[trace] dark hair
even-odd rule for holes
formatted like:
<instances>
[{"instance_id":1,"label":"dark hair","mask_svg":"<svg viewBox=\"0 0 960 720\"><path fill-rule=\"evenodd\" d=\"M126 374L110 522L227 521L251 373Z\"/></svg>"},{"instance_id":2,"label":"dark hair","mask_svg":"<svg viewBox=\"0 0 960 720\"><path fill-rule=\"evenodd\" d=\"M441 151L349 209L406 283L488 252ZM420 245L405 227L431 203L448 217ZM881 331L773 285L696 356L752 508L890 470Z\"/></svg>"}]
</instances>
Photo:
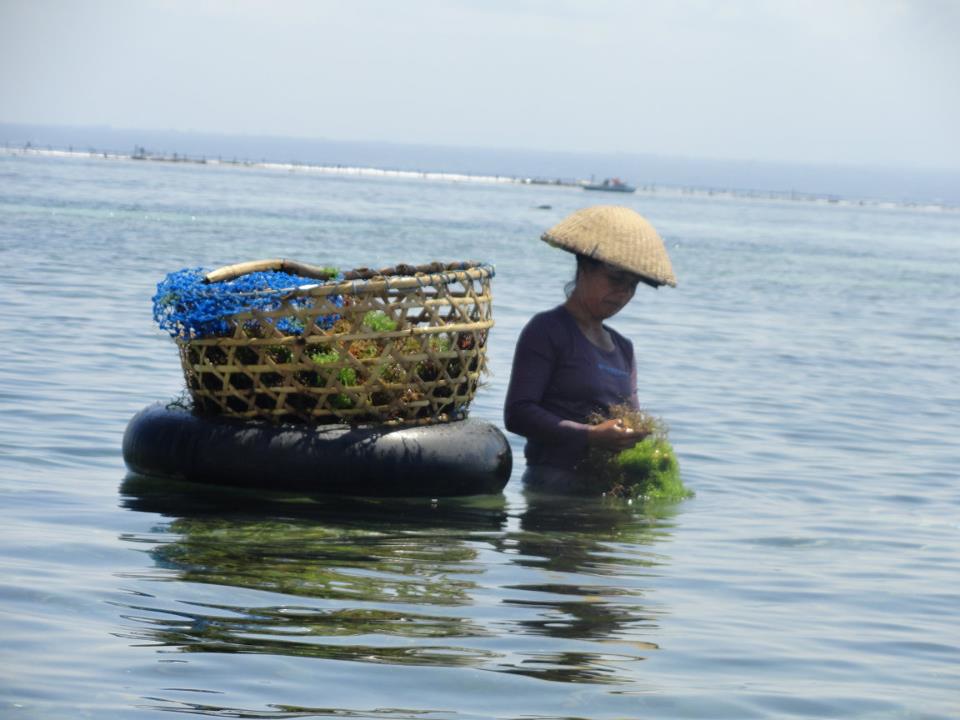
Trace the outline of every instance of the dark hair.
<instances>
[{"instance_id":1,"label":"dark hair","mask_svg":"<svg viewBox=\"0 0 960 720\"><path fill-rule=\"evenodd\" d=\"M564 289L565 295L569 298L575 288L582 271L587 270L592 271L597 269L604 265L604 262L588 255L576 253L576 269L574 278L565 284Z\"/></svg>"}]
</instances>

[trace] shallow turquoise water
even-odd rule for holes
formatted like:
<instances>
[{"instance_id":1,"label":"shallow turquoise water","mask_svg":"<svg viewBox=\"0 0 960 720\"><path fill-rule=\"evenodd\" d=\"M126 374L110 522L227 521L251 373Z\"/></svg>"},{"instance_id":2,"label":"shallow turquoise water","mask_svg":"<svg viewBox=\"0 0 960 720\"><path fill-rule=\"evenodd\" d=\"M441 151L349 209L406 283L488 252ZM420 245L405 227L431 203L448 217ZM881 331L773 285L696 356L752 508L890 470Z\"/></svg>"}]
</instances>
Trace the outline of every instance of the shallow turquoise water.
<instances>
[{"instance_id":1,"label":"shallow turquoise water","mask_svg":"<svg viewBox=\"0 0 960 720\"><path fill-rule=\"evenodd\" d=\"M571 188L461 184L118 161L0 157L0 331L5 345L0 386L0 717L143 718L171 712L219 717L519 718L752 717L952 718L960 715L960 443L960 214L918 210L643 194L620 198L649 217L665 236L680 280L678 290L645 291L612 323L638 347L641 402L667 421L693 499L670 507L630 508L529 496L520 488L521 442L512 436L517 466L504 495L455 501L368 501L212 490L127 476L118 449L125 424L141 406L179 394L182 384L175 348L149 318L153 286L169 270L277 255L347 266L475 258L497 264L490 375L472 414L498 424L514 339L530 313L560 303L572 258L537 241L539 233L566 213L598 199Z\"/></svg>"}]
</instances>

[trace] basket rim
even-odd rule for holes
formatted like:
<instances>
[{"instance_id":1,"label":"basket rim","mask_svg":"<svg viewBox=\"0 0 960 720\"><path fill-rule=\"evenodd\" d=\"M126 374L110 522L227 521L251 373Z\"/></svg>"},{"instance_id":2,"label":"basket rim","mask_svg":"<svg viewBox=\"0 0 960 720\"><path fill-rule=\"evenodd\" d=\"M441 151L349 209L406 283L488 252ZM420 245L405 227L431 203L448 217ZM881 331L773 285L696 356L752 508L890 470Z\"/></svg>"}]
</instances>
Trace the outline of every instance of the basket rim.
<instances>
[{"instance_id":1,"label":"basket rim","mask_svg":"<svg viewBox=\"0 0 960 720\"><path fill-rule=\"evenodd\" d=\"M204 281L211 284L233 280L240 275L259 270L284 271L308 279L315 278L317 282L306 282L300 285L283 288L236 293L243 296L251 296L265 294L279 296L283 299L297 297L347 293L358 294L386 289L397 289L455 282L465 275L472 280L495 277L495 267L491 263L473 260L444 263L435 262L417 266L399 264L378 270L362 267L344 271L342 280L325 279L323 274L324 268L286 259L273 259L246 262L222 267L207 273ZM223 277L212 279L219 274Z\"/></svg>"},{"instance_id":2,"label":"basket rim","mask_svg":"<svg viewBox=\"0 0 960 720\"><path fill-rule=\"evenodd\" d=\"M319 284L310 284L293 288L283 297L314 296L347 294L356 295L388 289L403 289L456 282L463 276L475 280L494 277L495 269L492 264L480 262L458 269L408 275L375 275L370 278L359 278Z\"/></svg>"}]
</instances>

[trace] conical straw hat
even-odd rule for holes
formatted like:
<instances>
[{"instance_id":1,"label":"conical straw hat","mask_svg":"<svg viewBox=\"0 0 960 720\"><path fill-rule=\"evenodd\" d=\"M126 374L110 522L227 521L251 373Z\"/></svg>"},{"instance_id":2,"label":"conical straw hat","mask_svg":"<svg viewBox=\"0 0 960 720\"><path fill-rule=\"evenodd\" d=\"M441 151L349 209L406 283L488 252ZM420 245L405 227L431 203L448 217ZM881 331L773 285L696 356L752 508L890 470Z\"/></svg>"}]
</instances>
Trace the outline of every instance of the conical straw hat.
<instances>
[{"instance_id":1,"label":"conical straw hat","mask_svg":"<svg viewBox=\"0 0 960 720\"><path fill-rule=\"evenodd\" d=\"M656 230L646 219L630 208L619 206L593 206L575 212L544 233L540 238L552 246L578 254L582 254L636 274L645 282L655 287L662 285L677 286L671 262L663 242Z\"/></svg>"}]
</instances>

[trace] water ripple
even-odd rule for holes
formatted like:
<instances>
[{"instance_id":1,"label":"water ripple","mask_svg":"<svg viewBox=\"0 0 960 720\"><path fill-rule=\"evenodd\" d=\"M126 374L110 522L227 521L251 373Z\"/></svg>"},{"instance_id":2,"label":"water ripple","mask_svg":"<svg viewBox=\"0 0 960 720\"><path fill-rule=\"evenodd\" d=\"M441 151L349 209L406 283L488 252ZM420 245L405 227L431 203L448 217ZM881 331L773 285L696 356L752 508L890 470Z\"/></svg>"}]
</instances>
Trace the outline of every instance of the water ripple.
<instances>
[{"instance_id":1,"label":"water ripple","mask_svg":"<svg viewBox=\"0 0 960 720\"><path fill-rule=\"evenodd\" d=\"M636 343L641 403L668 421L692 501L658 508L536 496L519 488L523 441L511 435L517 473L504 495L454 501L339 499L197 486L124 474L118 449L127 420L145 404L177 396L183 384L175 347L152 323L149 302L157 281L172 270L276 255L351 266L476 258L497 264L488 381L473 406L473 416L499 424L516 336L531 313L562 301L573 259L537 240L542 229L585 203L579 189L545 186L477 186L353 177L321 177L251 168L0 156L0 263L11 270L0 285L0 322L7 352L0 371L0 557L4 679L0 716L114 718L171 713L233 718L434 718L438 720L709 717L956 718L960 544L960 389L959 215L897 208L842 207L644 192L618 199L649 217L665 237L682 285L675 291L641 292L611 323Z\"/></svg>"}]
</instances>

